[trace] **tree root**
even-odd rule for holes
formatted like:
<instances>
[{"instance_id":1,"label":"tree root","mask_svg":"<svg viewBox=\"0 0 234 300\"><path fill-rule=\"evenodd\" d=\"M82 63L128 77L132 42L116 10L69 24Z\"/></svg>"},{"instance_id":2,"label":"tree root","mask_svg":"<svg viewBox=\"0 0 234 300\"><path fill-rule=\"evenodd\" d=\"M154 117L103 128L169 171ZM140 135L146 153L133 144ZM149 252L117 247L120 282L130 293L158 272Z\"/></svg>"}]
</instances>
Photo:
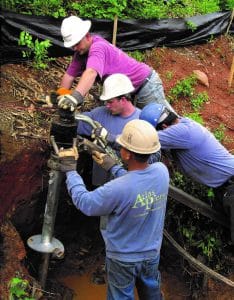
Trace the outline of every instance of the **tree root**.
<instances>
[{"instance_id":1,"label":"tree root","mask_svg":"<svg viewBox=\"0 0 234 300\"><path fill-rule=\"evenodd\" d=\"M198 268L200 270L209 276L226 284L234 288L234 282L220 274L211 269L196 259L188 253L171 237L168 232L164 229L164 235L168 240L175 248L179 253L181 255L192 264Z\"/></svg>"}]
</instances>

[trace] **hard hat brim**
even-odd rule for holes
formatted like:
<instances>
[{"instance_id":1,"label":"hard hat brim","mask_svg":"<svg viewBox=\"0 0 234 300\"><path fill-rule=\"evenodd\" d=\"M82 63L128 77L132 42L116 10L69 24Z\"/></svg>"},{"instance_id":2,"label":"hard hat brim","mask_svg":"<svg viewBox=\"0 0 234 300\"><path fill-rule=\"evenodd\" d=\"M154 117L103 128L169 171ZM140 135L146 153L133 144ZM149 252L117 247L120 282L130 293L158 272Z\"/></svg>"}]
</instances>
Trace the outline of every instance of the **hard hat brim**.
<instances>
[{"instance_id":1,"label":"hard hat brim","mask_svg":"<svg viewBox=\"0 0 234 300\"><path fill-rule=\"evenodd\" d=\"M99 99L102 101L107 101L111 99L112 98L108 98L104 96L100 96Z\"/></svg>"},{"instance_id":2,"label":"hard hat brim","mask_svg":"<svg viewBox=\"0 0 234 300\"><path fill-rule=\"evenodd\" d=\"M113 95L115 96L109 97L101 95L99 99L102 101L108 101L109 100L123 95L123 93L121 93L117 94ZM128 91L129 94L133 92L134 90L134 88Z\"/></svg>"},{"instance_id":3,"label":"hard hat brim","mask_svg":"<svg viewBox=\"0 0 234 300\"><path fill-rule=\"evenodd\" d=\"M160 150L161 148L161 146L159 142L158 144L152 151L152 149L148 151L145 149L143 150L138 148L138 150L136 147L132 147L128 144L126 143L121 139L122 135L118 135L116 139L116 141L119 145L128 150L135 153L140 154L152 154Z\"/></svg>"},{"instance_id":4,"label":"hard hat brim","mask_svg":"<svg viewBox=\"0 0 234 300\"><path fill-rule=\"evenodd\" d=\"M91 21L89 20L85 20L87 21L83 21L83 25L81 26L83 26L82 30L78 36L77 34L77 39L73 40L68 42L64 41L64 47L69 48L70 48L74 46L81 41L81 40L89 31L91 27Z\"/></svg>"}]
</instances>

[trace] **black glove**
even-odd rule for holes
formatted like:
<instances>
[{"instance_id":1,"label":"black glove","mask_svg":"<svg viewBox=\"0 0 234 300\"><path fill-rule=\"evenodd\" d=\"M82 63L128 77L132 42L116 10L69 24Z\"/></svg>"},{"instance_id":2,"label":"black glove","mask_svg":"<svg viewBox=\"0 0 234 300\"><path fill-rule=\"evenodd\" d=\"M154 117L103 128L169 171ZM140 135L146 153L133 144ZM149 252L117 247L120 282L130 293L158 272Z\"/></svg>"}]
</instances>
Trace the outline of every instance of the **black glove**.
<instances>
[{"instance_id":1,"label":"black glove","mask_svg":"<svg viewBox=\"0 0 234 300\"><path fill-rule=\"evenodd\" d=\"M61 172L76 171L77 165L77 161L73 158L75 157L62 157L64 158L60 158L59 162L60 170Z\"/></svg>"},{"instance_id":2,"label":"black glove","mask_svg":"<svg viewBox=\"0 0 234 300\"><path fill-rule=\"evenodd\" d=\"M77 166L77 162L79 155L76 147L72 147L74 148L65 149L61 149L58 154L59 160L59 169L61 172L76 171Z\"/></svg>"},{"instance_id":3,"label":"black glove","mask_svg":"<svg viewBox=\"0 0 234 300\"><path fill-rule=\"evenodd\" d=\"M83 97L79 92L75 90L71 95L67 94L63 95L58 97L58 107L63 109L66 110L74 111L75 110L77 106L81 105L83 102Z\"/></svg>"},{"instance_id":4,"label":"black glove","mask_svg":"<svg viewBox=\"0 0 234 300\"><path fill-rule=\"evenodd\" d=\"M101 153L97 151L93 151L92 156L93 160L105 170L108 172L113 166L118 164L117 161L112 158L107 154Z\"/></svg>"}]
</instances>

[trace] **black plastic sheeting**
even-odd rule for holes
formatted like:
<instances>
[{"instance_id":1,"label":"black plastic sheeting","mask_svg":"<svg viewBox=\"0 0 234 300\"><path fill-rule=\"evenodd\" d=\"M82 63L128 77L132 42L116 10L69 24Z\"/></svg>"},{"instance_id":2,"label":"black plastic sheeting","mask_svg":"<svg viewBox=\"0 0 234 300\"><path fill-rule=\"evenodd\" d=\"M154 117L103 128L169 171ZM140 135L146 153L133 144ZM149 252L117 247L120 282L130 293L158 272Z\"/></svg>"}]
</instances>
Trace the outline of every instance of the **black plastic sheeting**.
<instances>
[{"instance_id":1,"label":"black plastic sheeting","mask_svg":"<svg viewBox=\"0 0 234 300\"><path fill-rule=\"evenodd\" d=\"M116 45L125 51L144 50L154 47L160 46L173 47L186 46L205 42L211 38L225 33L229 25L231 17L231 11L227 11L185 18L138 20L131 19L118 21L117 41ZM49 39L53 45L48 49L50 57L55 57L71 55L72 51L63 47L63 44L60 32L60 28L63 18L58 19L50 17L26 15L18 14L7 11L2 11L0 15L1 27L1 41L0 45L1 55L0 60L1 64L19 62L24 60L21 53L25 48L18 46L18 40L21 31L27 31L36 39L42 40ZM91 19L92 23L91 32L102 36L111 42L113 30L113 21L101 19ZM195 31L191 31L186 24L187 21L194 23L197 27ZM234 23L232 22L229 30L229 34L234 34Z\"/></svg>"}]
</instances>

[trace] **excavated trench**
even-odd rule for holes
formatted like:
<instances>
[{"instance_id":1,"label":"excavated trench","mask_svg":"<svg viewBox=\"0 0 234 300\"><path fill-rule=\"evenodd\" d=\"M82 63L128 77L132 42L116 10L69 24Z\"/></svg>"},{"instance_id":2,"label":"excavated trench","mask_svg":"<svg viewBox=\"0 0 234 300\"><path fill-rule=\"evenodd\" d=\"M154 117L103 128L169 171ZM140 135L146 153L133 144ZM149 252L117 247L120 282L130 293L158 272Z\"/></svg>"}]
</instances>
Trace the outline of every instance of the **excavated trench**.
<instances>
[{"instance_id":1,"label":"excavated trench","mask_svg":"<svg viewBox=\"0 0 234 300\"><path fill-rule=\"evenodd\" d=\"M88 217L84 215L74 207L67 192L64 179L61 184L59 200L54 231L54 236L65 246L65 256L59 260L51 256L48 271L46 284L42 297L40 282L40 269L42 265L42 254L31 249L27 245L27 239L36 234L41 234L48 187L49 171L46 163L50 150L48 144L44 143L40 144L36 143L33 147L18 154L11 163L4 165L4 171L1 175L1 196L9 200L9 206L1 207L2 220L0 240L0 259L2 267L0 273L1 282L0 291L3 300L7 299L7 285L10 279L15 276L28 279L30 283L37 290L36 297L43 299L77 299L88 300L92 299L101 300L105 299L106 287L104 264L105 254L103 241L99 231L99 217ZM162 289L166 299L203 299L232 299L224 297L233 295L231 288L224 289L220 298L212 298L217 294L219 289L222 285L206 278L205 290L200 290L204 279L201 273L194 269L194 273L189 276L183 276L181 266L182 259L168 243L164 240L161 257ZM83 175L86 184L91 190L91 172L92 162L88 154L81 153L78 169ZM186 280L191 283L186 285ZM183 266L186 270L186 262Z\"/></svg>"},{"instance_id":2,"label":"excavated trench","mask_svg":"<svg viewBox=\"0 0 234 300\"><path fill-rule=\"evenodd\" d=\"M77 210L76 210L67 194L64 181L61 186L61 191L55 225L54 236L63 243L65 250L64 258L58 260L51 256L48 272L47 280L43 299L105 299L106 290L104 266L104 244L99 231L99 218L95 217L87 217ZM1 294L4 295L2 299L7 299L6 284L14 276L20 276L29 280L33 286L37 286L40 290L39 279L39 273L42 262L42 254L34 251L27 246L27 240L30 236L40 233L42 228L44 208L47 196L45 187L45 191L41 191L28 203L22 203L15 211L10 220L3 223L1 234L1 250L3 255L2 260L1 278L5 284L1 286ZM165 295L168 295L168 299L179 299L190 294L187 286L176 272L168 270L168 266L162 267L163 283L163 288ZM172 290L174 291L175 297L173 297ZM173 281L173 289L170 287Z\"/></svg>"},{"instance_id":3,"label":"excavated trench","mask_svg":"<svg viewBox=\"0 0 234 300\"><path fill-rule=\"evenodd\" d=\"M26 278L37 292L36 297L41 297L40 272L44 256L28 247L27 242L29 237L42 233L42 228L48 189L49 171L47 161L50 156L51 147L48 142L48 126L44 133L44 139L21 138L8 135L10 131L5 130L1 137L2 150L0 176L1 203L0 212L1 217L0 246L0 256L1 266L0 277L1 281L0 290L1 299L8 299L8 283L14 277ZM99 231L99 218L86 216L76 209L72 203L66 189L64 176L61 186L54 230L54 236L65 246L65 256L59 260L51 256L48 270L47 279L42 299L105 299L106 290L104 264L105 254L103 241ZM162 268L164 293L170 298L178 299L191 294L179 273L168 271L168 262ZM88 153L82 152L79 159L78 170L82 175L88 188L92 189L91 179L92 161ZM16 119L23 119L22 113ZM35 128L30 132L35 134ZM168 255L162 261L167 261ZM173 258L173 264L177 261ZM170 285L175 286L173 290ZM7 121L7 113L5 117Z\"/></svg>"},{"instance_id":4,"label":"excavated trench","mask_svg":"<svg viewBox=\"0 0 234 300\"><path fill-rule=\"evenodd\" d=\"M36 151L28 150L15 157L11 164L4 166L4 174L0 173L6 180L1 182L1 197L9 199L9 206L1 207L2 220L0 240L1 280L0 292L3 300L7 299L7 285L10 279L15 276L28 279L32 285L40 290L39 276L43 255L27 247L27 239L31 236L41 233L47 194L48 169L46 163L49 151L48 145L36 145ZM99 231L99 217L88 217L84 215L74 207L67 193L64 178L60 190L60 194L54 231L54 236L63 243L65 250L65 256L59 260L51 257L48 272L46 285L43 299L105 299L106 290L104 266L104 260L105 254L103 241ZM178 274L169 272L167 264L162 268L164 293L170 298L179 299L190 294L188 288ZM82 172L87 186L91 189L91 158L85 153L81 153L80 162L78 169ZM171 285L173 281L174 292L177 296L173 298ZM40 175L43 170L43 179Z\"/></svg>"}]
</instances>

